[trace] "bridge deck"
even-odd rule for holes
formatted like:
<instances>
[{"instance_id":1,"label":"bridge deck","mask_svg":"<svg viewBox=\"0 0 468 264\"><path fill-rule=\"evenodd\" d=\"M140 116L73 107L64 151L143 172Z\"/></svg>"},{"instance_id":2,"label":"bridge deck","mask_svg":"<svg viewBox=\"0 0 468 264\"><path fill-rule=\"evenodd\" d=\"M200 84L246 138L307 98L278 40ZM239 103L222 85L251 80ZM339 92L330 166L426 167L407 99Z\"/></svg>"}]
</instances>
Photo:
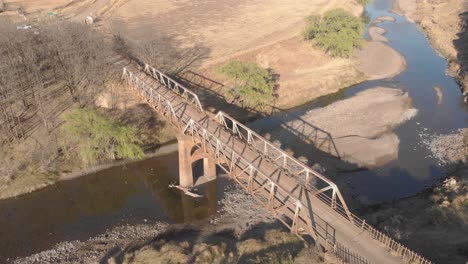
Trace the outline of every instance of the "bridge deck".
<instances>
[{"instance_id":1,"label":"bridge deck","mask_svg":"<svg viewBox=\"0 0 468 264\"><path fill-rule=\"evenodd\" d=\"M308 233L318 242L325 247L329 244L327 240L337 242L365 260L345 259L349 263L405 263L402 258L392 254L384 244L378 242L348 219L339 213L309 191L293 177L288 175L281 167L251 147L243 140L226 130L217 122L195 108L180 97L143 72L134 65L122 60L113 64L119 67L126 67L128 71L132 73L171 103L176 116L180 121L179 130L189 126L192 120L199 125L198 132L200 137L202 128L206 130L224 145L223 149L229 152L229 156L236 157L232 159L225 153L217 157L220 166L226 170L224 164L235 161L240 164L245 164L249 163L256 168L256 176L249 177L249 173L240 165L230 171L234 179L257 196L260 202L264 201L265 205L269 204L265 199L271 198L273 193L276 197L272 203L272 208L286 208L282 209L272 210L280 219L285 216L295 221L298 233ZM264 175L279 188L274 193L270 191L270 187L267 183L265 178L258 175ZM298 200L302 206L300 214L294 209ZM247 183L252 177L256 179L251 184ZM149 98L145 98L150 105L154 105ZM292 230L294 225L289 222ZM303 221L297 221L293 219L300 219ZM213 147L210 152L215 152Z\"/></svg>"}]
</instances>

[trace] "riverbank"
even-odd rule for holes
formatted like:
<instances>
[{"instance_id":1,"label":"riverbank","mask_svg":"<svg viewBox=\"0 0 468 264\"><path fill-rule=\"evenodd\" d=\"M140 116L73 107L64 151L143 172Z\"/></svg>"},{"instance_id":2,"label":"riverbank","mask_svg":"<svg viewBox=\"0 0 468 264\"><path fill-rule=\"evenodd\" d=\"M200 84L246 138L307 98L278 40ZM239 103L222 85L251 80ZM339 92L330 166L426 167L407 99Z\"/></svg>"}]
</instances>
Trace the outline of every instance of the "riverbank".
<instances>
[{"instance_id":1,"label":"riverbank","mask_svg":"<svg viewBox=\"0 0 468 264\"><path fill-rule=\"evenodd\" d=\"M78 159L70 159L61 154L58 146L57 139L60 130L60 126L50 134L42 127L37 128L32 135L23 140L5 143L0 152L0 170L2 174L0 178L0 200L31 192L55 183L60 180L71 179L110 167L119 165L130 161L122 161L108 160L90 168L85 168ZM152 108L145 104L136 103L125 109L99 109L126 125L137 127L138 135L143 142L142 146L145 151L144 159L164 154L177 148L173 146L160 147L176 139L171 127L158 117ZM61 114L68 113L69 109Z\"/></svg>"},{"instance_id":2,"label":"riverbank","mask_svg":"<svg viewBox=\"0 0 468 264\"><path fill-rule=\"evenodd\" d=\"M171 261L184 263L191 259L198 263L217 263L221 260L236 260L243 263L251 259L277 259L281 262L294 260L294 263L322 263L323 254L313 246L305 247L304 242L284 228L281 223L276 220L249 195L238 186L234 185L225 189L225 196L220 202L220 208L217 213L210 218L188 224L180 224L172 225L147 219L140 223L129 224L113 227L101 234L84 241L72 241L59 243L51 249L23 258L17 259L13 263L68 263L85 262L115 263L121 261L125 263L139 263L148 261L165 263Z\"/></svg>"},{"instance_id":3,"label":"riverbank","mask_svg":"<svg viewBox=\"0 0 468 264\"><path fill-rule=\"evenodd\" d=\"M283 148L294 150L300 150L304 148L303 138L311 140L312 145L328 154L338 157L345 161L361 167L378 167L398 158L399 142L398 136L392 130L417 115L417 110L411 107L411 98L401 90L382 87L375 87L359 93L350 98L333 103L325 107L311 110L300 116L285 114L278 118L279 126L272 127L269 131L269 135L274 142L279 141ZM296 154L304 156L310 160L317 160L316 153L310 149ZM312 152L315 155L307 155Z\"/></svg>"},{"instance_id":4,"label":"riverbank","mask_svg":"<svg viewBox=\"0 0 468 264\"><path fill-rule=\"evenodd\" d=\"M445 135L422 135L422 142L430 151L432 156L439 160L440 164L451 168L448 176L439 180L436 184L412 196L360 209L358 213L370 224L398 239L408 246L436 263L464 263L468 257L468 239L466 235L468 231L468 165L466 157L468 157L468 129L462 129L451 134Z\"/></svg>"},{"instance_id":5,"label":"riverbank","mask_svg":"<svg viewBox=\"0 0 468 264\"><path fill-rule=\"evenodd\" d=\"M466 261L468 257L467 247L468 243L468 203L468 171L466 167L453 173L445 180L432 189L423 192L414 196L370 207L359 212L368 223L398 239L404 244L436 263L458 264Z\"/></svg>"},{"instance_id":6,"label":"riverbank","mask_svg":"<svg viewBox=\"0 0 468 264\"><path fill-rule=\"evenodd\" d=\"M433 46L449 63L449 73L457 78L463 90L468 94L468 80L467 76L468 62L467 58L468 49L466 43L468 37L465 12L468 11L468 1L464 0L451 0L443 1L431 0L427 1L405 0L396 0L392 10L396 13L405 16L409 19L419 24Z\"/></svg>"}]
</instances>

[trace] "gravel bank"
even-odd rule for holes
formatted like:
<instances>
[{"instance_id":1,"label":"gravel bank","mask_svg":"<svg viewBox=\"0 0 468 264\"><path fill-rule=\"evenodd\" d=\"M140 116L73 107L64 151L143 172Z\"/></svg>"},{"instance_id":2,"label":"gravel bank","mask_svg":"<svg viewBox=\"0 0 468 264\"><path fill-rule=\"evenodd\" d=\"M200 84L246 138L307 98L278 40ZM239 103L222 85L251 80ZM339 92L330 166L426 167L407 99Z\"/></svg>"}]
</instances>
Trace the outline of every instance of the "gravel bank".
<instances>
[{"instance_id":1,"label":"gravel bank","mask_svg":"<svg viewBox=\"0 0 468 264\"><path fill-rule=\"evenodd\" d=\"M464 136L468 133L468 129L461 129L452 134L440 135L432 135L427 132L420 133L421 143L429 149L431 153L431 157L433 157L439 160L439 165L448 165L454 163L462 162L465 160L466 150L467 145L464 145Z\"/></svg>"},{"instance_id":2,"label":"gravel bank","mask_svg":"<svg viewBox=\"0 0 468 264\"><path fill-rule=\"evenodd\" d=\"M110 229L103 233L86 241L67 241L58 244L51 249L23 258L16 259L13 263L18 264L57 263L91 263L98 262L100 258L113 248L118 246L122 246L130 243L136 240L141 240L151 238L159 234L168 228L169 224L158 222L153 223L148 223L133 225L123 225Z\"/></svg>"}]
</instances>

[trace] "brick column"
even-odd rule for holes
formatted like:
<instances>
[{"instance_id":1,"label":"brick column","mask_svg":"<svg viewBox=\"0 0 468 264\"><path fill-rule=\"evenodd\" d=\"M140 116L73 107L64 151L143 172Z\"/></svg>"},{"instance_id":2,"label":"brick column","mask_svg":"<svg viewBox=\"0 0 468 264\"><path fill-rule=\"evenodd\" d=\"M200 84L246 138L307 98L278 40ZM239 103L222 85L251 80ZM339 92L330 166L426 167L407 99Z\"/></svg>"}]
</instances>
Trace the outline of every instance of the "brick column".
<instances>
[{"instance_id":1,"label":"brick column","mask_svg":"<svg viewBox=\"0 0 468 264\"><path fill-rule=\"evenodd\" d=\"M210 158L204 158L203 160L203 164L204 176L209 179L213 179L216 178L216 164L214 159Z\"/></svg>"}]
</instances>

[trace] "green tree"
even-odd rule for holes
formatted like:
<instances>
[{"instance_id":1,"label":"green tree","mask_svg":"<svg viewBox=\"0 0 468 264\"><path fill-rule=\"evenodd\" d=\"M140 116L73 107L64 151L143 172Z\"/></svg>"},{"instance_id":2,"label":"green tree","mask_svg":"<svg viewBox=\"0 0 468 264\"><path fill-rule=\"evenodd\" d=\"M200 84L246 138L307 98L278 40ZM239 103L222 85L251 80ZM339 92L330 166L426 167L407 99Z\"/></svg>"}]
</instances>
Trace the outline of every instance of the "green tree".
<instances>
[{"instance_id":1,"label":"green tree","mask_svg":"<svg viewBox=\"0 0 468 264\"><path fill-rule=\"evenodd\" d=\"M333 56L344 57L350 57L355 47L356 48L361 48L363 43L363 36L365 25L360 18L356 17L342 9L336 9L326 12L322 17L313 15L306 18L306 26L303 33L304 40L312 41L313 45L318 46Z\"/></svg>"},{"instance_id":2,"label":"green tree","mask_svg":"<svg viewBox=\"0 0 468 264\"><path fill-rule=\"evenodd\" d=\"M223 65L219 70L219 72L230 78L234 81L234 87L230 92L236 100L240 100L244 106L254 108L262 108L273 102L274 96L275 80L273 72L271 70L262 68L256 64L251 62L231 61Z\"/></svg>"},{"instance_id":3,"label":"green tree","mask_svg":"<svg viewBox=\"0 0 468 264\"><path fill-rule=\"evenodd\" d=\"M358 0L358 3L364 6L365 6L371 2L371 0Z\"/></svg>"},{"instance_id":4,"label":"green tree","mask_svg":"<svg viewBox=\"0 0 468 264\"><path fill-rule=\"evenodd\" d=\"M61 129L61 138L60 142L63 149L67 155L77 154L86 167L97 164L100 160L121 158L136 159L143 157L143 151L140 146L141 142L137 135L137 129L125 126L117 122L93 109L84 108L74 110L68 113L64 117L66 122Z\"/></svg>"}]
</instances>

